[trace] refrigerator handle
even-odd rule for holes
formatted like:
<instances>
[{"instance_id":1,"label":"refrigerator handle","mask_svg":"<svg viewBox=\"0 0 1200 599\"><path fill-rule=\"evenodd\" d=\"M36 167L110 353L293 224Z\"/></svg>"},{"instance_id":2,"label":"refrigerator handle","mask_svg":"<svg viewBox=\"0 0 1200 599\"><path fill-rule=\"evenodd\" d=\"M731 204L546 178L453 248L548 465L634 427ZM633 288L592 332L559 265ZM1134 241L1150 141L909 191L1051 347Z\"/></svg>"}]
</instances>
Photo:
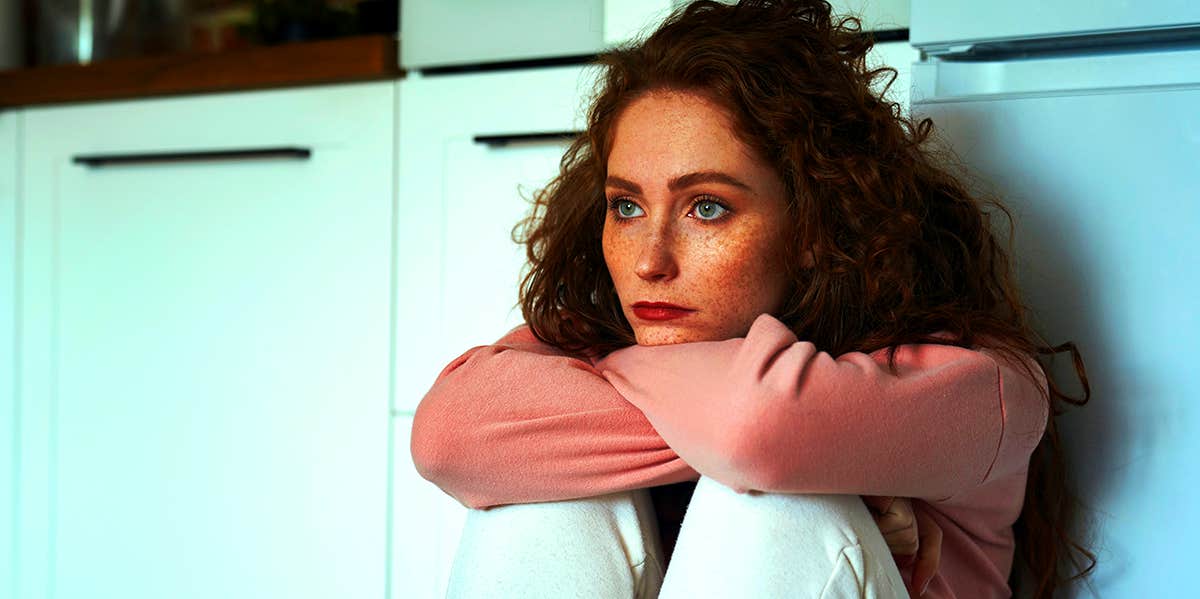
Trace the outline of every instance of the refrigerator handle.
<instances>
[{"instance_id":1,"label":"refrigerator handle","mask_svg":"<svg viewBox=\"0 0 1200 599\"><path fill-rule=\"evenodd\" d=\"M933 56L913 65L911 104L1008 98L1075 95L1087 93L1194 88L1200 84L1200 48L1187 50L1058 54L1005 60L957 60Z\"/></svg>"}]
</instances>

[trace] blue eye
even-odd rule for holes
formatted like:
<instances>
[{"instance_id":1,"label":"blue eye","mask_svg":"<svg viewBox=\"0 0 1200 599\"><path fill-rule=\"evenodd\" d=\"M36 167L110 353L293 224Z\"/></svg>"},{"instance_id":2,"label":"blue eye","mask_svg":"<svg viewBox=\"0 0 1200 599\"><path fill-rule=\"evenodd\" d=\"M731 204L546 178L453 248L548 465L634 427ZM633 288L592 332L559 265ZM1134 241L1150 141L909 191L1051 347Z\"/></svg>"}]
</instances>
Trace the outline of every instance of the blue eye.
<instances>
[{"instance_id":1,"label":"blue eye","mask_svg":"<svg viewBox=\"0 0 1200 599\"><path fill-rule=\"evenodd\" d=\"M693 204L693 210L701 220L713 221L719 219L730 211L724 205L711 199L702 199Z\"/></svg>"},{"instance_id":2,"label":"blue eye","mask_svg":"<svg viewBox=\"0 0 1200 599\"><path fill-rule=\"evenodd\" d=\"M610 210L615 211L620 218L632 218L640 215L632 211L640 210L640 208L636 203L624 198L618 198L611 201L610 206Z\"/></svg>"}]
</instances>

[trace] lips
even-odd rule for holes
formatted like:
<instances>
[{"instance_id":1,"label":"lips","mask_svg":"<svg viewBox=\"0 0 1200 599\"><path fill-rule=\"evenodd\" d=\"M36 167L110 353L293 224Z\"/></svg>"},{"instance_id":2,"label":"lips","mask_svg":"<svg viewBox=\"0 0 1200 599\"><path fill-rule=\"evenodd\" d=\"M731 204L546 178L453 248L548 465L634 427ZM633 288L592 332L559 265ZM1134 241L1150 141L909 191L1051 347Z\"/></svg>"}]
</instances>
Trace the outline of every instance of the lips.
<instances>
[{"instance_id":1,"label":"lips","mask_svg":"<svg viewBox=\"0 0 1200 599\"><path fill-rule=\"evenodd\" d=\"M684 317L696 311L666 302L636 302L632 307L634 314L639 318L644 320L657 321L670 320Z\"/></svg>"}]
</instances>

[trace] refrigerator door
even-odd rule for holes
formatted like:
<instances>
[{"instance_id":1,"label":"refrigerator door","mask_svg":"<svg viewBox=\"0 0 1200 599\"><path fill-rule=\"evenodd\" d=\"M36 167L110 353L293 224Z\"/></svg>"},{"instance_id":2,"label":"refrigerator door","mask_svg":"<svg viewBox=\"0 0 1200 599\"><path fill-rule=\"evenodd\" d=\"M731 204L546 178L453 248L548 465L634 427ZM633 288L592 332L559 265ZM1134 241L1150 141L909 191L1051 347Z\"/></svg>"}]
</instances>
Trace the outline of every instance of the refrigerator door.
<instances>
[{"instance_id":1,"label":"refrigerator door","mask_svg":"<svg viewBox=\"0 0 1200 599\"><path fill-rule=\"evenodd\" d=\"M978 101L996 98L1040 97L1050 95L1071 95L1159 90L1168 87L1200 85L1200 49L1170 51L1072 55L1021 60L969 61L931 59L913 64L911 103Z\"/></svg>"},{"instance_id":2,"label":"refrigerator door","mask_svg":"<svg viewBox=\"0 0 1200 599\"><path fill-rule=\"evenodd\" d=\"M1200 337L1200 235L1200 110L1200 51L1143 55L1140 73L1127 63L1108 69L1110 57L1081 57L1072 63L1012 64L932 63L946 72L925 73L938 93L914 99L913 115L932 118L937 133L971 172L969 179L983 196L998 199L1012 211L1015 229L1013 262L1026 305L1032 310L1033 324L1051 345L1074 340L1084 359L1091 388L1091 403L1057 418L1067 445L1070 476L1092 522L1090 547L1099 559L1092 586L1070 596L1130 597L1180 596L1195 568L1193 541L1200 537L1200 520L1191 516L1200 487L1200 368L1196 368L1196 342ZM1054 358L1050 373L1068 395L1081 394L1068 354ZM1007 230L1002 213L991 219L1002 237Z\"/></svg>"},{"instance_id":3,"label":"refrigerator door","mask_svg":"<svg viewBox=\"0 0 1200 599\"><path fill-rule=\"evenodd\" d=\"M1035 38L1050 38L1123 31L1173 29L1200 26L1200 3L1193 0L1151 0L1136 2L1124 0L1009 0L1002 2L964 2L960 0L911 0L910 42L915 46L924 49L953 45Z\"/></svg>"}]
</instances>

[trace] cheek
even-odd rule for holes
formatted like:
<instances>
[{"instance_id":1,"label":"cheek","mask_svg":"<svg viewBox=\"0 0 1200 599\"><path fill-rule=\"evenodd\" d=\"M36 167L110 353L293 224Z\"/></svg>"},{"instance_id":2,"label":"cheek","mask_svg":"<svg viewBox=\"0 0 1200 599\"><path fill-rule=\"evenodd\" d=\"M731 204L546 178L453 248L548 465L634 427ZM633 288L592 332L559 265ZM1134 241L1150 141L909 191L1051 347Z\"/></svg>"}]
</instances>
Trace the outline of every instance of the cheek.
<instances>
[{"instance_id":1,"label":"cheek","mask_svg":"<svg viewBox=\"0 0 1200 599\"><path fill-rule=\"evenodd\" d=\"M602 251L605 264L613 281L618 287L618 291L622 290L619 286L626 271L630 269L628 265L632 251L631 244L618 233L606 225L602 234Z\"/></svg>"},{"instance_id":2,"label":"cheek","mask_svg":"<svg viewBox=\"0 0 1200 599\"><path fill-rule=\"evenodd\" d=\"M773 309L784 278L784 264L779 240L763 232L749 232L745 234L715 239L705 245L703 255L697 262L705 265L707 288L716 292L710 295L723 312L756 311Z\"/></svg>"}]
</instances>

